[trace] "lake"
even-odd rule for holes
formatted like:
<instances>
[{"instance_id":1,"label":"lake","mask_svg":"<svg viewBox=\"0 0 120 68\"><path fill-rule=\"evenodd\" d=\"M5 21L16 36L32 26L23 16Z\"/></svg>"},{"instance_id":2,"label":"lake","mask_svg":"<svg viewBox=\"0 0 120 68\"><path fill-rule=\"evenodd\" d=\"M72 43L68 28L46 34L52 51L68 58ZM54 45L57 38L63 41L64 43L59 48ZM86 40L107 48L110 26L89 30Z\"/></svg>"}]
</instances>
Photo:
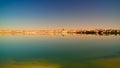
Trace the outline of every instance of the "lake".
<instances>
[{"instance_id":1,"label":"lake","mask_svg":"<svg viewBox=\"0 0 120 68\"><path fill-rule=\"evenodd\" d=\"M35 35L37 36L29 35L15 35L11 36L7 35L9 36L0 36L0 68L120 68L120 37L119 35L115 36L114 35L108 36L95 36L87 35L83 36L71 35L66 36L68 35L63 36L63 35L59 36L49 35Z\"/></svg>"}]
</instances>

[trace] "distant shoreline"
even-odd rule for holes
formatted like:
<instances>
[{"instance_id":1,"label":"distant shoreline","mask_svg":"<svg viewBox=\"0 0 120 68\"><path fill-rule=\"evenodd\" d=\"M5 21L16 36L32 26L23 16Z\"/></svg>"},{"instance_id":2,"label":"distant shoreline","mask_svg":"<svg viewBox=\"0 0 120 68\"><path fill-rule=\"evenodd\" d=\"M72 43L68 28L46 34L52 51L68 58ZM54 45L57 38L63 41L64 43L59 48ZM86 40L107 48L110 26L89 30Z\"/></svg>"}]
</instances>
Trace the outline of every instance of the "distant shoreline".
<instances>
[{"instance_id":1,"label":"distant shoreline","mask_svg":"<svg viewBox=\"0 0 120 68\"><path fill-rule=\"evenodd\" d=\"M5 35L59 35L57 36L61 35L65 36L63 35L74 35L78 36L83 35L94 35L98 36L99 35L103 36L114 35L120 35L120 30L110 29L108 29L104 30L106 29L102 29L88 30L77 30L71 29L73 30L67 30L64 29L60 30L0 30L0 36Z\"/></svg>"}]
</instances>

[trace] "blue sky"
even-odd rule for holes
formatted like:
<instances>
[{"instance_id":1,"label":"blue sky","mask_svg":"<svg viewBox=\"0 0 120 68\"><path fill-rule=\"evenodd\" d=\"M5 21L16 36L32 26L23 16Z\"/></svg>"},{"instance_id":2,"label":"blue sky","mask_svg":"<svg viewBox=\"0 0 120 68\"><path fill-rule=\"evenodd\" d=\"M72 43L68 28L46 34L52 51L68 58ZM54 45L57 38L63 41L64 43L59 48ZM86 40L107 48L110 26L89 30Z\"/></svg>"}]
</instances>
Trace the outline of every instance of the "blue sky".
<instances>
[{"instance_id":1,"label":"blue sky","mask_svg":"<svg viewBox=\"0 0 120 68\"><path fill-rule=\"evenodd\" d=\"M120 1L118 0L0 0L0 29L59 29L64 28L68 29L73 28L81 28L85 29L98 28L119 28L120 22Z\"/></svg>"}]
</instances>

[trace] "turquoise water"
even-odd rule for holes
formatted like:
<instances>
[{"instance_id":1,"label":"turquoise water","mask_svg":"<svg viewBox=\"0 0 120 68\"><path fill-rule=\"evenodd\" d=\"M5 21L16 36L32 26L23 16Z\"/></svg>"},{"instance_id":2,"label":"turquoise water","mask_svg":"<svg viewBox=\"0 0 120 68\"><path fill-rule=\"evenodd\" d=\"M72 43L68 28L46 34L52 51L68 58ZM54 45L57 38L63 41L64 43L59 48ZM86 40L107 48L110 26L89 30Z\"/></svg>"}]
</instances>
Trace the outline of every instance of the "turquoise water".
<instances>
[{"instance_id":1,"label":"turquoise water","mask_svg":"<svg viewBox=\"0 0 120 68\"><path fill-rule=\"evenodd\" d=\"M120 61L120 36L1 36L0 39L0 68L22 68L82 68L115 68L120 67L119 63Z\"/></svg>"}]
</instances>

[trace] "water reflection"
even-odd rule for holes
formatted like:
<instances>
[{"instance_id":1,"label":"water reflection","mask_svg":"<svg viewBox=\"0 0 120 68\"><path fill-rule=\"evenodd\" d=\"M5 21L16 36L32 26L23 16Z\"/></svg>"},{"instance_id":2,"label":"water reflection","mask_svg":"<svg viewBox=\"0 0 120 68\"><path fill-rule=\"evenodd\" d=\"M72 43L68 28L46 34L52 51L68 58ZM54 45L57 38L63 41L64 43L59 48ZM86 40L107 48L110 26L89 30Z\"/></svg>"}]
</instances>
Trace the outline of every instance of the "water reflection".
<instances>
[{"instance_id":1,"label":"water reflection","mask_svg":"<svg viewBox=\"0 0 120 68\"><path fill-rule=\"evenodd\" d=\"M59 68L61 67L57 64L55 64L47 62L41 62L35 61L31 61L27 62L29 61L25 62L18 62L11 60L12 61L6 62L0 66L3 68Z\"/></svg>"},{"instance_id":2,"label":"water reflection","mask_svg":"<svg viewBox=\"0 0 120 68\"><path fill-rule=\"evenodd\" d=\"M1 65L0 67L3 68L82 68L80 67L85 68L120 68L119 61L120 63L120 58L113 58L109 59L100 59L84 62L64 62L60 63L56 62L57 63L49 62L40 62L36 61L22 62L7 62Z\"/></svg>"},{"instance_id":3,"label":"water reflection","mask_svg":"<svg viewBox=\"0 0 120 68\"><path fill-rule=\"evenodd\" d=\"M13 34L11 33L7 33L1 34L0 39L0 68L118 68L120 67L119 62L120 64L120 42L119 44L120 37L119 35L111 36L112 35L107 36L101 35L103 36L92 34L86 34L72 33L68 33L64 32L66 33L47 33L43 34L29 33L24 34L18 33ZM64 37L61 36L64 35Z\"/></svg>"}]
</instances>

